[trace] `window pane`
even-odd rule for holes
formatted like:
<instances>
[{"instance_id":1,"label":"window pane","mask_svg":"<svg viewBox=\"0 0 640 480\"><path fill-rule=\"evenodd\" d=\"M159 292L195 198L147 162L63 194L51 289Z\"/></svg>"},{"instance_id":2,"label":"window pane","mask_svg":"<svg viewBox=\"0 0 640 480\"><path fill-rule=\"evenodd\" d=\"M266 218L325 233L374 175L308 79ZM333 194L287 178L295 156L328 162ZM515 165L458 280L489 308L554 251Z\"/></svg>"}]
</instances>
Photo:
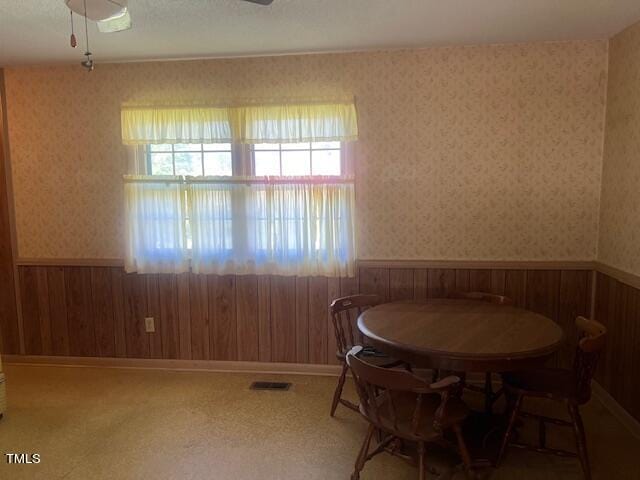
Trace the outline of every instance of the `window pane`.
<instances>
[{"instance_id":1,"label":"window pane","mask_svg":"<svg viewBox=\"0 0 640 480\"><path fill-rule=\"evenodd\" d=\"M177 151L200 151L201 149L201 144L174 144L174 150Z\"/></svg>"},{"instance_id":2,"label":"window pane","mask_svg":"<svg viewBox=\"0 0 640 480\"><path fill-rule=\"evenodd\" d=\"M312 148L315 149L340 149L340 144L339 140L334 142L313 142L312 144Z\"/></svg>"},{"instance_id":3,"label":"window pane","mask_svg":"<svg viewBox=\"0 0 640 480\"><path fill-rule=\"evenodd\" d=\"M280 174L279 152L271 152L263 151L261 152L254 152L255 170L255 176L279 176Z\"/></svg>"},{"instance_id":4,"label":"window pane","mask_svg":"<svg viewBox=\"0 0 640 480\"><path fill-rule=\"evenodd\" d=\"M310 144L309 142L305 142L303 143L285 143L281 144L282 151L283 150L306 150L310 149Z\"/></svg>"},{"instance_id":5,"label":"window pane","mask_svg":"<svg viewBox=\"0 0 640 480\"><path fill-rule=\"evenodd\" d=\"M228 176L232 175L232 161L230 152L204 152L204 175L211 176Z\"/></svg>"},{"instance_id":6,"label":"window pane","mask_svg":"<svg viewBox=\"0 0 640 480\"><path fill-rule=\"evenodd\" d=\"M151 172L148 172L152 175L173 175L173 161L171 153L150 153Z\"/></svg>"},{"instance_id":7,"label":"window pane","mask_svg":"<svg viewBox=\"0 0 640 480\"><path fill-rule=\"evenodd\" d=\"M212 144L203 144L203 150L208 151L231 151L231 144L229 143L214 143Z\"/></svg>"},{"instance_id":8,"label":"window pane","mask_svg":"<svg viewBox=\"0 0 640 480\"><path fill-rule=\"evenodd\" d=\"M340 150L319 150L313 152L312 161L312 175L340 175L341 171Z\"/></svg>"},{"instance_id":9,"label":"window pane","mask_svg":"<svg viewBox=\"0 0 640 480\"><path fill-rule=\"evenodd\" d=\"M172 145L170 144L152 144L148 145L150 151L153 152L171 152L172 150Z\"/></svg>"},{"instance_id":10,"label":"window pane","mask_svg":"<svg viewBox=\"0 0 640 480\"><path fill-rule=\"evenodd\" d=\"M287 176L303 176L311 174L310 167L310 151L282 151L282 175Z\"/></svg>"},{"instance_id":11,"label":"window pane","mask_svg":"<svg viewBox=\"0 0 640 480\"><path fill-rule=\"evenodd\" d=\"M277 143L270 144L266 143L262 144L254 144L253 146L254 150L279 150L279 144Z\"/></svg>"},{"instance_id":12,"label":"window pane","mask_svg":"<svg viewBox=\"0 0 640 480\"><path fill-rule=\"evenodd\" d=\"M201 155L200 153L188 153L175 153L175 175L187 175L198 176L203 174L202 170Z\"/></svg>"}]
</instances>

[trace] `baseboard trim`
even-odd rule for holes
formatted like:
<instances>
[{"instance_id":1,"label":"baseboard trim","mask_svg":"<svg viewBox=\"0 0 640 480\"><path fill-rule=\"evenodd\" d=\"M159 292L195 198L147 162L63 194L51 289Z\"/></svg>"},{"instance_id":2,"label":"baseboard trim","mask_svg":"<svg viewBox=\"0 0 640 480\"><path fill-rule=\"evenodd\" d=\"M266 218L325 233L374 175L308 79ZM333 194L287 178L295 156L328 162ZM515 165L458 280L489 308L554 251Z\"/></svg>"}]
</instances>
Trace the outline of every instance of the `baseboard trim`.
<instances>
[{"instance_id":1,"label":"baseboard trim","mask_svg":"<svg viewBox=\"0 0 640 480\"><path fill-rule=\"evenodd\" d=\"M609 412L625 426L634 437L640 439L640 422L634 417L611 396L598 382L594 381L592 383L592 391L594 395Z\"/></svg>"},{"instance_id":2,"label":"baseboard trim","mask_svg":"<svg viewBox=\"0 0 640 480\"><path fill-rule=\"evenodd\" d=\"M5 365L38 366L65 367L88 367L183 371L203 371L223 373L227 372L244 373L336 376L340 374L341 365L302 364L296 363L277 363L238 361L192 360L157 359L140 359L105 357L42 356L16 355L5 355L1 356Z\"/></svg>"}]
</instances>

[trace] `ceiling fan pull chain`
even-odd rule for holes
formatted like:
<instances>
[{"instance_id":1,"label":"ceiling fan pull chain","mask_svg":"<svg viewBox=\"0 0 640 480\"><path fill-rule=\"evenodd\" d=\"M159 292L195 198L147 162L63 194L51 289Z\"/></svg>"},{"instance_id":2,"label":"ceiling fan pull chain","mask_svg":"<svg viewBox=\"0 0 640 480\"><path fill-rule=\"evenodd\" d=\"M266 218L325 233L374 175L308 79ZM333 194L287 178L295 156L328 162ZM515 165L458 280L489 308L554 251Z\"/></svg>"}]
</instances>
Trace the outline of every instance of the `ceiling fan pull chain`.
<instances>
[{"instance_id":1,"label":"ceiling fan pull chain","mask_svg":"<svg viewBox=\"0 0 640 480\"><path fill-rule=\"evenodd\" d=\"M87 59L80 63L90 72L94 70L94 64L89 47L88 23L87 17L87 13L86 0L83 1L84 7L84 14L85 30L86 48L85 55Z\"/></svg>"},{"instance_id":2,"label":"ceiling fan pull chain","mask_svg":"<svg viewBox=\"0 0 640 480\"><path fill-rule=\"evenodd\" d=\"M84 13L85 33L86 47L86 51L85 55L89 54L90 55L89 47L89 43L88 26L87 13L86 0L83 1L84 5Z\"/></svg>"},{"instance_id":3,"label":"ceiling fan pull chain","mask_svg":"<svg viewBox=\"0 0 640 480\"><path fill-rule=\"evenodd\" d=\"M70 45L73 49L77 47L77 41L76 37L74 33L73 10L72 12L70 9L71 34L70 39Z\"/></svg>"}]
</instances>

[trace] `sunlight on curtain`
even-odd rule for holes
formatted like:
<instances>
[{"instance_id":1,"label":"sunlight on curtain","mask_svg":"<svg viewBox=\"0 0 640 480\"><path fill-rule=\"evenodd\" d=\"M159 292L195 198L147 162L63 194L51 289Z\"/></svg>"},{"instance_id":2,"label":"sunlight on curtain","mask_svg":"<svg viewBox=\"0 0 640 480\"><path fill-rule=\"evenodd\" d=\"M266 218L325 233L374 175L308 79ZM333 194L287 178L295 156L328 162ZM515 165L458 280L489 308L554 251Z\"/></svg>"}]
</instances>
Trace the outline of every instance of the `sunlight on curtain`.
<instances>
[{"instance_id":1,"label":"sunlight on curtain","mask_svg":"<svg viewBox=\"0 0 640 480\"><path fill-rule=\"evenodd\" d=\"M356 140L358 136L357 116L353 98L347 101L299 103L236 105L220 107L198 106L165 107L161 106L123 106L121 110L121 125L123 144L136 145L182 143L289 143L319 141L349 141Z\"/></svg>"},{"instance_id":2,"label":"sunlight on curtain","mask_svg":"<svg viewBox=\"0 0 640 480\"><path fill-rule=\"evenodd\" d=\"M204 183L200 180L188 184L189 218L193 237L192 268L195 273L238 274L252 274L344 276L353 276L355 258L354 225L355 196L353 181L337 182L333 179L314 178L294 179L270 183L234 180L234 182L209 180Z\"/></svg>"},{"instance_id":3,"label":"sunlight on curtain","mask_svg":"<svg viewBox=\"0 0 640 480\"><path fill-rule=\"evenodd\" d=\"M212 183L188 183L187 189L189 224L191 229L192 247L192 265L194 273L200 273L204 271L215 271L223 269L225 265L237 255L238 247L234 247L234 241L239 244L240 236L233 234L234 226L234 221L239 219L239 209L242 192L238 185L227 183L216 183L211 179Z\"/></svg>"},{"instance_id":4,"label":"sunlight on curtain","mask_svg":"<svg viewBox=\"0 0 640 480\"><path fill-rule=\"evenodd\" d=\"M140 145L174 143L227 143L232 141L232 135L228 108L204 107L176 107L172 108L160 107L123 107L121 111L121 126L123 143L130 145Z\"/></svg>"},{"instance_id":5,"label":"sunlight on curtain","mask_svg":"<svg viewBox=\"0 0 640 480\"><path fill-rule=\"evenodd\" d=\"M239 143L289 143L319 141L349 141L356 140L358 135L356 112L353 102L347 103L262 105L246 106L232 109L231 117L233 126L234 136Z\"/></svg>"},{"instance_id":6,"label":"sunlight on curtain","mask_svg":"<svg viewBox=\"0 0 640 480\"><path fill-rule=\"evenodd\" d=\"M126 235L125 266L126 272L153 273L178 273L188 271L189 266L188 251L186 247L185 212L184 186L178 177L155 177L125 176L125 215Z\"/></svg>"}]
</instances>

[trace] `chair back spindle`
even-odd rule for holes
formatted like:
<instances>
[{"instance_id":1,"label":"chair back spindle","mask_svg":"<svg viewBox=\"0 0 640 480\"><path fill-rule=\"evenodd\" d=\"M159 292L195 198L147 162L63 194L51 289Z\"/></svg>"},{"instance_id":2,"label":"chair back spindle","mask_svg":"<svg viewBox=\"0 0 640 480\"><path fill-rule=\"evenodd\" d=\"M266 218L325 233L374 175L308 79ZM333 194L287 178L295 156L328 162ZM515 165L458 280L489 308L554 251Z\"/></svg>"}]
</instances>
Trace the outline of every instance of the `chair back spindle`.
<instances>
[{"instance_id":1,"label":"chair back spindle","mask_svg":"<svg viewBox=\"0 0 640 480\"><path fill-rule=\"evenodd\" d=\"M573 369L576 385L576 393L580 404L588 402L591 397L591 382L595 372L600 355L606 343L607 330L605 326L594 320L578 317L575 323L579 333L579 339L574 360Z\"/></svg>"},{"instance_id":2,"label":"chair back spindle","mask_svg":"<svg viewBox=\"0 0 640 480\"><path fill-rule=\"evenodd\" d=\"M360 314L367 309L380 303L380 298L376 295L369 295L359 294L339 298L334 300L330 306L331 317L338 351L337 353L344 356L352 347L360 343L356 338L357 333L356 328L356 321Z\"/></svg>"},{"instance_id":3,"label":"chair back spindle","mask_svg":"<svg viewBox=\"0 0 640 480\"><path fill-rule=\"evenodd\" d=\"M461 380L457 377L449 377L434 384L430 384L423 379L408 371L381 368L370 364L360 359L358 355L362 350L362 346L355 346L348 353L346 359L353 375L358 394L360 398L361 412L375 425L393 433L400 431L403 427L409 429L408 433L419 439L420 435L422 405L424 395L436 393L441 395L444 404L448 395L448 391L456 386ZM399 414L403 406L398 403L402 397L406 403L407 393L412 400L411 419L401 418ZM442 404L435 415L434 424L447 425L446 410Z\"/></svg>"}]
</instances>

